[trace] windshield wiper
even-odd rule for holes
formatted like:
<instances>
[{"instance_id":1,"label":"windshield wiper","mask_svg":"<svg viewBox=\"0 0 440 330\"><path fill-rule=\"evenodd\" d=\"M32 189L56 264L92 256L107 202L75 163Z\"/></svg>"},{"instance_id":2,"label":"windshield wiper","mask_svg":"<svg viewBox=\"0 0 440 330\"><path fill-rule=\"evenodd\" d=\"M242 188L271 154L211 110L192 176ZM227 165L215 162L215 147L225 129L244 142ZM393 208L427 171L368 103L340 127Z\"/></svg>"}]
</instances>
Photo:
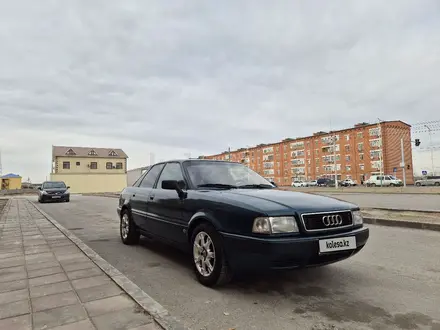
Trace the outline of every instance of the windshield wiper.
<instances>
[{"instance_id":1,"label":"windshield wiper","mask_svg":"<svg viewBox=\"0 0 440 330\"><path fill-rule=\"evenodd\" d=\"M248 188L250 189L255 188L259 189L258 188L262 189L265 188L275 188L271 185L267 184L249 184L245 185L241 185L236 188L242 189L246 189Z\"/></svg>"},{"instance_id":2,"label":"windshield wiper","mask_svg":"<svg viewBox=\"0 0 440 330\"><path fill-rule=\"evenodd\" d=\"M200 188L204 187L211 188L219 188L230 189L234 189L238 187L233 185L228 184L214 183L207 183L205 184L201 184L196 187Z\"/></svg>"}]
</instances>

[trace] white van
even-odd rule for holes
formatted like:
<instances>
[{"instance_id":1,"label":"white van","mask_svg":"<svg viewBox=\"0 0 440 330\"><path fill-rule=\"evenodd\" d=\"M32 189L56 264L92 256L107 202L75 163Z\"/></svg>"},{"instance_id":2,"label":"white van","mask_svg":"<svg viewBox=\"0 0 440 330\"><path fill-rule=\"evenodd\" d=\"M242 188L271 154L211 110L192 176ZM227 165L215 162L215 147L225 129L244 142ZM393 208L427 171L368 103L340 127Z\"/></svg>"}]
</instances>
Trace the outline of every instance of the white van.
<instances>
[{"instance_id":1,"label":"white van","mask_svg":"<svg viewBox=\"0 0 440 330\"><path fill-rule=\"evenodd\" d=\"M384 175L382 176L378 175L374 175L364 182L367 187L382 186L402 186L403 182L395 177L390 175Z\"/></svg>"}]
</instances>

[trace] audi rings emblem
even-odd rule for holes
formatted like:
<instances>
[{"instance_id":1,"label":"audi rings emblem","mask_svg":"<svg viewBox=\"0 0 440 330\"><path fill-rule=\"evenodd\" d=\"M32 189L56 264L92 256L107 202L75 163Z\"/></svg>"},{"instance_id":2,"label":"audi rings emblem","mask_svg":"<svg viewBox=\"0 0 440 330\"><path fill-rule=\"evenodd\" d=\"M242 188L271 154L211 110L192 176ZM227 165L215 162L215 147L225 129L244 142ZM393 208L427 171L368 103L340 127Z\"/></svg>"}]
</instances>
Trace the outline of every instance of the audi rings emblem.
<instances>
[{"instance_id":1,"label":"audi rings emblem","mask_svg":"<svg viewBox=\"0 0 440 330\"><path fill-rule=\"evenodd\" d=\"M322 217L322 222L326 227L337 226L341 225L343 221L341 216L339 215L327 215Z\"/></svg>"}]
</instances>

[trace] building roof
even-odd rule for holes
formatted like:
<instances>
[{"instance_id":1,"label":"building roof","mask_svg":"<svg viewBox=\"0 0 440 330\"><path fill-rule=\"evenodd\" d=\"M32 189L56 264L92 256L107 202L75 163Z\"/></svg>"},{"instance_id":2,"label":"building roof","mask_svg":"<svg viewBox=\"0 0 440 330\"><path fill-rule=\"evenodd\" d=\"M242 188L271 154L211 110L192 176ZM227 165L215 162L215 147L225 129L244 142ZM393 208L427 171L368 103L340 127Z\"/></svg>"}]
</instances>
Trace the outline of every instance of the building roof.
<instances>
[{"instance_id":1,"label":"building roof","mask_svg":"<svg viewBox=\"0 0 440 330\"><path fill-rule=\"evenodd\" d=\"M2 179L15 178L23 178L20 175L12 173L8 173L8 174L1 176Z\"/></svg>"},{"instance_id":2,"label":"building roof","mask_svg":"<svg viewBox=\"0 0 440 330\"><path fill-rule=\"evenodd\" d=\"M53 157L65 156L72 157L80 157L103 158L109 158L107 157L116 158L129 158L126 154L122 149L114 148L104 148L84 147L62 146L52 146L52 153Z\"/></svg>"}]
</instances>

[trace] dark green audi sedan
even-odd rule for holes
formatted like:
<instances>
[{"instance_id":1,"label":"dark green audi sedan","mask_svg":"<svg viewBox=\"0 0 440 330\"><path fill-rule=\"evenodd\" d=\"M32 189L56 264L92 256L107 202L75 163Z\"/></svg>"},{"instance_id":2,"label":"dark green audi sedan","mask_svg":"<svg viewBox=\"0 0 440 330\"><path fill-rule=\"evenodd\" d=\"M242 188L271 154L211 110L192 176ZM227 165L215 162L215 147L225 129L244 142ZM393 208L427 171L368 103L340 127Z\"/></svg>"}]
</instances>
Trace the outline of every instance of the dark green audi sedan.
<instances>
[{"instance_id":1,"label":"dark green audi sedan","mask_svg":"<svg viewBox=\"0 0 440 330\"><path fill-rule=\"evenodd\" d=\"M212 286L228 283L235 273L248 271L277 270L326 265L345 259L359 252L365 245L369 237L369 229L363 226L363 219L358 206L332 198L304 193L280 190L254 171L239 163L198 159L169 161L155 164L130 187L125 188L120 195L117 211L120 218L120 236L124 244L137 244L141 235L161 240L191 253L196 276L203 285Z\"/></svg>"}]
</instances>

